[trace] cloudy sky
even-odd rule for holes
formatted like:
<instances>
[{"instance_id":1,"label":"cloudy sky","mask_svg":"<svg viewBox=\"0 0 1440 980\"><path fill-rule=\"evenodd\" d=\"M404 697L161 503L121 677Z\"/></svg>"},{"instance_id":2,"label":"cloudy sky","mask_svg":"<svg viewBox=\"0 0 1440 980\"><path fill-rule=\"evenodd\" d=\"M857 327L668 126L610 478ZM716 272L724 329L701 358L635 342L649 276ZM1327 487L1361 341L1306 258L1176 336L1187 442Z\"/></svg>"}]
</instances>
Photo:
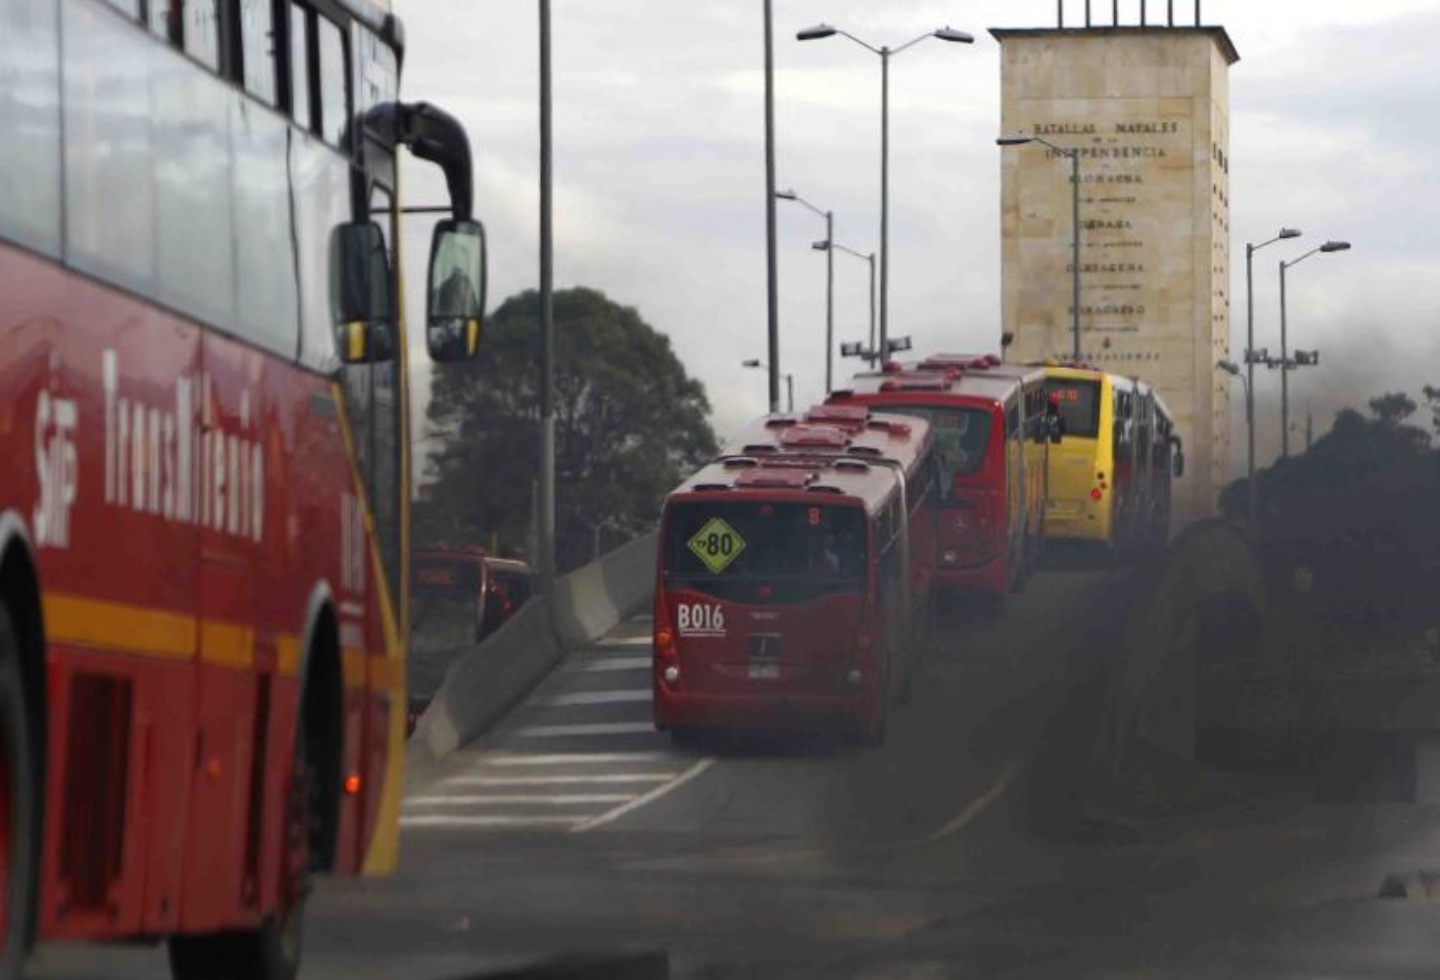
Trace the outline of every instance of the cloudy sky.
<instances>
[{"instance_id":1,"label":"cloudy sky","mask_svg":"<svg viewBox=\"0 0 1440 980\"><path fill-rule=\"evenodd\" d=\"M1327 365L1296 378L1291 398L1301 413L1310 404L1322 428L1336 405L1440 379L1440 132L1440 2L1430 0L1204 0L1204 21L1226 26L1243 58L1232 73L1232 209L1236 352L1243 346L1244 242L1269 238L1282 223L1299 226L1313 245L1330 236L1352 240L1354 252L1314 258L1291 273L1291 326L1295 345L1322 348ZM722 435L765 409L765 373L741 369L740 360L765 354L765 301L762 18L760 0L555 0L556 286L591 285L639 311L672 339L687 368L706 382ZM779 183L836 212L836 240L868 253L878 241L879 69L877 58L841 39L799 44L794 31L822 20L892 46L945 24L976 34L975 46L923 43L892 62L892 216L891 331L913 334L918 349L994 350L999 333L999 57L987 28L1054 26L1055 0L775 0ZM537 282L538 178L536 10L529 0L394 0L408 33L405 96L440 103L463 118L477 151L477 203L490 231L492 304ZM795 376L798 404L823 393L824 257L810 248L824 224L804 209L782 203L779 217L782 363ZM837 255L837 340L860 339L868 327L866 266ZM1274 246L1257 260L1257 343L1278 348L1276 261L1300 251ZM443 197L436 174L412 165L406 194L412 203ZM1260 378L1262 453L1279 438L1266 403L1279 377ZM412 269L423 255L429 229L413 226L407 238ZM1140 0L1121 0L1122 21L1137 22ZM1151 0L1152 20L1164 16L1164 0ZM1081 0L1068 0L1069 17L1081 16Z\"/></svg>"}]
</instances>

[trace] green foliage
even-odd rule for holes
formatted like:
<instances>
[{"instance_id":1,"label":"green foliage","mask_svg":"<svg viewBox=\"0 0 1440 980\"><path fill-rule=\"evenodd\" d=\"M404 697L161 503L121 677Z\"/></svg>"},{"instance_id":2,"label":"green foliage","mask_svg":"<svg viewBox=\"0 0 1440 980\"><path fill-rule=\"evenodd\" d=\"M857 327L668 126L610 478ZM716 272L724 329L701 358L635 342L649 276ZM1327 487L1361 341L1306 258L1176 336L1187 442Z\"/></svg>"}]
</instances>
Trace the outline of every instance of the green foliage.
<instances>
[{"instance_id":1,"label":"green foliage","mask_svg":"<svg viewBox=\"0 0 1440 980\"><path fill-rule=\"evenodd\" d=\"M634 308L617 305L598 291L578 287L555 294L556 354L555 385L558 562L562 571L590 560L598 526L607 546L632 537L654 525L664 494L718 450L708 419L709 403L702 383L688 376L666 337L645 322ZM417 540L423 544L454 543L485 544L494 533L503 551L522 552L528 547L538 455L539 402L538 293L532 290L508 299L488 320L480 358L470 364L436 365L428 419L432 449L427 476L428 493L416 511Z\"/></svg>"},{"instance_id":2,"label":"green foliage","mask_svg":"<svg viewBox=\"0 0 1440 980\"><path fill-rule=\"evenodd\" d=\"M1339 412L1332 430L1302 455L1279 461L1260 475L1262 549L1276 593L1285 595L1298 570L1314 580L1312 610L1329 621L1371 630L1403 630L1434 625L1434 587L1440 572L1440 458L1424 429L1404 423L1418 408L1412 398L1392 393L1370 400L1373 419L1349 409ZM1235 514L1243 513L1245 489L1243 479L1225 490L1221 507Z\"/></svg>"}]
</instances>

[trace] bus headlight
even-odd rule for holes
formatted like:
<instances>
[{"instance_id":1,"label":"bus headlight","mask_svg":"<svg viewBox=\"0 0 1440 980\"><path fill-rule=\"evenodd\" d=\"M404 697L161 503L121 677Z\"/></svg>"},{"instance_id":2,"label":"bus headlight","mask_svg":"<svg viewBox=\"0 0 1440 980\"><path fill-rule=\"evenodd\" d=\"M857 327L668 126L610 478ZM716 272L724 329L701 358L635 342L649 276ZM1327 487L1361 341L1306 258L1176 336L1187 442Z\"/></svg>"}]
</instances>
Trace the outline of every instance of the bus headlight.
<instances>
[{"instance_id":1,"label":"bus headlight","mask_svg":"<svg viewBox=\"0 0 1440 980\"><path fill-rule=\"evenodd\" d=\"M942 564L953 565L958 561L958 555L956 551L952 550L947 550L942 553Z\"/></svg>"},{"instance_id":2,"label":"bus headlight","mask_svg":"<svg viewBox=\"0 0 1440 980\"><path fill-rule=\"evenodd\" d=\"M678 666L672 665L665 668L662 675L664 681L668 684L674 684L679 680L680 672Z\"/></svg>"}]
</instances>

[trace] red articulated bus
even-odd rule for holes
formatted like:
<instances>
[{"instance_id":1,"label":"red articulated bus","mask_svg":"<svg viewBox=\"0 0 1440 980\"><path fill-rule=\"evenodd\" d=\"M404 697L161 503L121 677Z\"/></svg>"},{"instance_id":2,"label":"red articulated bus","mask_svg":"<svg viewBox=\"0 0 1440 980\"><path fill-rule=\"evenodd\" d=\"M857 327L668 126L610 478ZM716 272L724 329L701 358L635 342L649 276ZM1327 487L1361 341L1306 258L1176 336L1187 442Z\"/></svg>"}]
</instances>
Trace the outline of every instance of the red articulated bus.
<instances>
[{"instance_id":1,"label":"red articulated bus","mask_svg":"<svg viewBox=\"0 0 1440 980\"><path fill-rule=\"evenodd\" d=\"M1023 586L1044 546L1049 444L1055 430L1042 369L1006 364L992 355L936 355L908 369L890 361L882 371L857 375L847 390L833 392L830 404L840 407L859 406L924 418L932 425L939 482L936 583L947 590L979 593L1002 598Z\"/></svg>"},{"instance_id":2,"label":"red articulated bus","mask_svg":"<svg viewBox=\"0 0 1440 980\"><path fill-rule=\"evenodd\" d=\"M33 940L169 941L177 978L290 978L298 967L300 928L310 874L382 874L396 864L404 741L409 531L408 342L399 301L400 148L445 169L452 213L434 229L426 338L434 360L462 361L476 354L484 299L483 231L471 215L471 150L462 127L433 106L397 102L404 33L393 15L368 0L179 3L0 1L0 66L0 118L7 180L0 180L0 498L0 977L17 976Z\"/></svg>"},{"instance_id":3,"label":"red articulated bus","mask_svg":"<svg viewBox=\"0 0 1440 980\"><path fill-rule=\"evenodd\" d=\"M837 722L876 745L883 740L892 703L904 693L914 668L917 633L929 604L929 568L933 563L933 535L925 526L933 517L933 466L929 425L922 420L872 414L866 409L819 406L806 415L769 416L667 498L662 523L654 620L654 706L656 727L660 730L806 728L818 722Z\"/></svg>"}]
</instances>

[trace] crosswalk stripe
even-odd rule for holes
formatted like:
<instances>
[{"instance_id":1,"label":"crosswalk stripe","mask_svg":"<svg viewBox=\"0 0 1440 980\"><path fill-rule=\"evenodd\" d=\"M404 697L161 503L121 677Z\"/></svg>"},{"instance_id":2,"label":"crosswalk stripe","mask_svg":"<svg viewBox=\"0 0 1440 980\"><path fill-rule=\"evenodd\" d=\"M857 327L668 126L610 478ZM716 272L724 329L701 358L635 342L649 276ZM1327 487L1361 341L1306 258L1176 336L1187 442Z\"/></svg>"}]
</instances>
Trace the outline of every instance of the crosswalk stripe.
<instances>
[{"instance_id":1,"label":"crosswalk stripe","mask_svg":"<svg viewBox=\"0 0 1440 980\"><path fill-rule=\"evenodd\" d=\"M562 827L572 828L583 822L583 818L572 816L538 816L526 815L504 816L488 815L482 816L446 815L403 815L400 822L403 826L416 827L493 828Z\"/></svg>"},{"instance_id":2,"label":"crosswalk stripe","mask_svg":"<svg viewBox=\"0 0 1440 980\"><path fill-rule=\"evenodd\" d=\"M579 662L572 669L577 672L586 673L595 673L647 669L651 666L652 661L650 657L601 657L589 662Z\"/></svg>"},{"instance_id":3,"label":"crosswalk stripe","mask_svg":"<svg viewBox=\"0 0 1440 980\"><path fill-rule=\"evenodd\" d=\"M551 707L584 706L629 703L650 703L652 699L652 690L645 689L581 692L556 696L540 702L540 706Z\"/></svg>"},{"instance_id":4,"label":"crosswalk stripe","mask_svg":"<svg viewBox=\"0 0 1440 980\"><path fill-rule=\"evenodd\" d=\"M634 774L602 774L598 775L493 777L487 776L457 776L446 780L446 785L492 787L546 786L551 785L609 785L629 783L662 783L679 775L673 772L647 772Z\"/></svg>"},{"instance_id":5,"label":"crosswalk stripe","mask_svg":"<svg viewBox=\"0 0 1440 980\"><path fill-rule=\"evenodd\" d=\"M670 758L662 753L646 752L624 753L620 752L531 754L498 752L483 757L484 763L492 766L515 767L575 765L601 765L617 763L634 763L659 761Z\"/></svg>"},{"instance_id":6,"label":"crosswalk stripe","mask_svg":"<svg viewBox=\"0 0 1440 980\"><path fill-rule=\"evenodd\" d=\"M624 638L606 638L599 641L596 645L603 648L610 647L649 647L652 643L652 637L648 636Z\"/></svg>"},{"instance_id":7,"label":"crosswalk stripe","mask_svg":"<svg viewBox=\"0 0 1440 980\"><path fill-rule=\"evenodd\" d=\"M474 806L498 805L580 806L587 805L624 803L633 798L633 794L601 794L559 794L553 795L521 794L471 795L447 797L420 797L405 801L405 807Z\"/></svg>"},{"instance_id":8,"label":"crosswalk stripe","mask_svg":"<svg viewBox=\"0 0 1440 980\"><path fill-rule=\"evenodd\" d=\"M538 725L514 730L505 733L511 736L521 738L557 738L561 737L636 734L655 734L654 724L648 722L642 723L617 722L611 723Z\"/></svg>"},{"instance_id":9,"label":"crosswalk stripe","mask_svg":"<svg viewBox=\"0 0 1440 980\"><path fill-rule=\"evenodd\" d=\"M571 828L573 832L584 832L611 823L627 814L656 801L676 789L701 775L715 763L715 758L708 757L698 761L685 772L641 795L606 812L579 823Z\"/></svg>"}]
</instances>

